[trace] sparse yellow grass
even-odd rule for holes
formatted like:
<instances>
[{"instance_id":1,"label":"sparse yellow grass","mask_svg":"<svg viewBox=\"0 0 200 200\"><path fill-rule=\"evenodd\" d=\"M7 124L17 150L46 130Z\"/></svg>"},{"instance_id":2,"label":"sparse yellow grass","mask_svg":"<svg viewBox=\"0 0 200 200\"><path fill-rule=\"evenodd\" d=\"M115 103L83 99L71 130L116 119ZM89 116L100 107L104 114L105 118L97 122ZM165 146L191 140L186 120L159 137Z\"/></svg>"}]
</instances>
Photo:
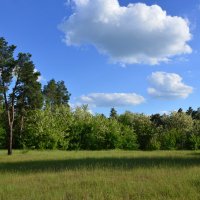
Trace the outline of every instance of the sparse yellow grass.
<instances>
[{"instance_id":1,"label":"sparse yellow grass","mask_svg":"<svg viewBox=\"0 0 200 200\"><path fill-rule=\"evenodd\" d=\"M163 200L167 199L172 200L190 200L200 199L200 152L188 151L155 151L151 152L131 151L80 151L76 152L56 151L14 151L14 156L7 156L5 151L0 151L0 200L77 200L81 199L88 200L114 200L157 199Z\"/></svg>"}]
</instances>

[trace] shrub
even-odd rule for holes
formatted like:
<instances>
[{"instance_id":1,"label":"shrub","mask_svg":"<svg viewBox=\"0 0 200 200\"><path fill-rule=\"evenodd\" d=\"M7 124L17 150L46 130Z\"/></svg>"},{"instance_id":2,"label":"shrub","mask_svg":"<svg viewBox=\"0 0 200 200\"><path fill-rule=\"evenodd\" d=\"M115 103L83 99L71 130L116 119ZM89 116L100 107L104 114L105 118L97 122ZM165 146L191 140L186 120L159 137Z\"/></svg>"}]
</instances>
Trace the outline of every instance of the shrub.
<instances>
[{"instance_id":1,"label":"shrub","mask_svg":"<svg viewBox=\"0 0 200 200\"><path fill-rule=\"evenodd\" d=\"M121 144L120 148L122 149L129 150L137 150L139 146L137 142L137 136L134 131L133 129L128 126L122 125L121 128Z\"/></svg>"}]
</instances>

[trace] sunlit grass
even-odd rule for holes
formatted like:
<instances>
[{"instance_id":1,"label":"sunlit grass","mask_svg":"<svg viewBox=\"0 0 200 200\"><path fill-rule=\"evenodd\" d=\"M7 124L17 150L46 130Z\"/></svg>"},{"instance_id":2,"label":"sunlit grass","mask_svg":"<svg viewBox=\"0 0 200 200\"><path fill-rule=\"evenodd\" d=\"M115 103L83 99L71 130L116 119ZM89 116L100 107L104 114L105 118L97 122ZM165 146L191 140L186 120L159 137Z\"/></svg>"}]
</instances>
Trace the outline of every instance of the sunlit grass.
<instances>
[{"instance_id":1,"label":"sunlit grass","mask_svg":"<svg viewBox=\"0 0 200 200\"><path fill-rule=\"evenodd\" d=\"M87 200L116 199L126 200L131 199L171 199L190 200L200 199L200 152L188 151L155 151L151 152L131 151L80 151L76 152L56 151L14 151L14 156L7 156L5 151L0 151L0 200L14 200L18 199L23 200L60 200L83 199Z\"/></svg>"}]
</instances>

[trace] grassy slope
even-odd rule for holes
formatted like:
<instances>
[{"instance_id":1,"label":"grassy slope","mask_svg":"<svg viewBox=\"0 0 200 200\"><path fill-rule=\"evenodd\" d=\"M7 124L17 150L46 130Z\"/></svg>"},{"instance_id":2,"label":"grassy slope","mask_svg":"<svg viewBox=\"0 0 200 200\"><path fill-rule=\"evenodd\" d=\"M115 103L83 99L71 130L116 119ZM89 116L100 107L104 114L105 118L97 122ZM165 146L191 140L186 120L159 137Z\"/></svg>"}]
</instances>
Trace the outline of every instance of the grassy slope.
<instances>
[{"instance_id":1,"label":"grassy slope","mask_svg":"<svg viewBox=\"0 0 200 200\"><path fill-rule=\"evenodd\" d=\"M157 151L153 152L121 151L67 152L61 151L28 151L30 152L15 151L13 156L8 157L5 151L0 151L0 200L53 200L92 199L104 200L131 199L164 199L191 200L200 199L200 152L186 151Z\"/></svg>"}]
</instances>

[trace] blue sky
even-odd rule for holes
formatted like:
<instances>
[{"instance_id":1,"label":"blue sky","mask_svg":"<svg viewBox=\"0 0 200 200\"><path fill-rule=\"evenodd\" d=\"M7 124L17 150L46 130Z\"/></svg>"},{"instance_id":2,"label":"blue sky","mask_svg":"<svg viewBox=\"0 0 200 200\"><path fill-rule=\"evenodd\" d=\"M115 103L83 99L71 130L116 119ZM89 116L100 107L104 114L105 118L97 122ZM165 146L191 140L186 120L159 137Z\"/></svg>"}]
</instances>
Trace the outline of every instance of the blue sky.
<instances>
[{"instance_id":1,"label":"blue sky","mask_svg":"<svg viewBox=\"0 0 200 200\"><path fill-rule=\"evenodd\" d=\"M200 0L156 0L143 0L139 1L131 0L72 0L70 4L65 0L0 0L0 36L5 38L9 43L17 45L17 52L30 52L36 67L42 74L42 84L51 79L64 80L71 95L71 104L89 104L92 111L108 114L111 107L115 107L119 113L129 110L135 112L142 112L148 114L176 110L181 107L186 110L190 105L194 108L200 107L200 26Z\"/></svg>"}]
</instances>

